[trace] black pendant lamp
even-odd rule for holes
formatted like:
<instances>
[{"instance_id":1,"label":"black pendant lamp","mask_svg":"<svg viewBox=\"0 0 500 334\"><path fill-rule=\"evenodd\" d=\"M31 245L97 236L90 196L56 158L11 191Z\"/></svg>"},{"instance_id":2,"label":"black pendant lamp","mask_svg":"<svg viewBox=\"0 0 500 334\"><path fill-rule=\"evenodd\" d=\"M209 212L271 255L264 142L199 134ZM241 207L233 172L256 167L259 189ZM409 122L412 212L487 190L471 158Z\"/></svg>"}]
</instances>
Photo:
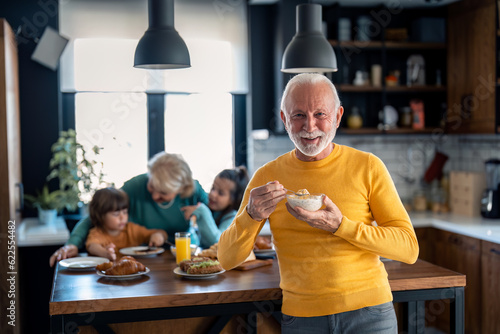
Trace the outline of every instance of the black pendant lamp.
<instances>
[{"instance_id":1,"label":"black pendant lamp","mask_svg":"<svg viewBox=\"0 0 500 334\"><path fill-rule=\"evenodd\" d=\"M148 11L149 27L140 40L135 51L134 67L148 69L170 69L187 68L191 67L189 52L185 43L174 27L174 0L148 0Z\"/></svg>"},{"instance_id":2,"label":"black pendant lamp","mask_svg":"<svg viewBox=\"0 0 500 334\"><path fill-rule=\"evenodd\" d=\"M287 73L294 73L317 72L321 73L328 72L335 72L338 70L336 57L332 47L322 33L322 9L321 5L315 4L301 4L296 7L296 33L286 48L282 60L282 67L281 71Z\"/></svg>"}]
</instances>

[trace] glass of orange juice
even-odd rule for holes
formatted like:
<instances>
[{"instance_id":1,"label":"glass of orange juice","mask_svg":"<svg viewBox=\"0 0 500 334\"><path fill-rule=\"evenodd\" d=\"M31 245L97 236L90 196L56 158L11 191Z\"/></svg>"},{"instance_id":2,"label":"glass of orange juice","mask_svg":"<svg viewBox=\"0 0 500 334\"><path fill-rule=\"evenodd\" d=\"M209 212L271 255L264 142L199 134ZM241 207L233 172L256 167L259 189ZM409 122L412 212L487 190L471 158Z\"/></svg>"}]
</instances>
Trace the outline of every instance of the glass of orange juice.
<instances>
[{"instance_id":1,"label":"glass of orange juice","mask_svg":"<svg viewBox=\"0 0 500 334\"><path fill-rule=\"evenodd\" d=\"M176 258L177 265L178 264L185 259L190 260L191 258L191 250L190 243L191 245L190 233L188 232L176 232L175 235Z\"/></svg>"}]
</instances>

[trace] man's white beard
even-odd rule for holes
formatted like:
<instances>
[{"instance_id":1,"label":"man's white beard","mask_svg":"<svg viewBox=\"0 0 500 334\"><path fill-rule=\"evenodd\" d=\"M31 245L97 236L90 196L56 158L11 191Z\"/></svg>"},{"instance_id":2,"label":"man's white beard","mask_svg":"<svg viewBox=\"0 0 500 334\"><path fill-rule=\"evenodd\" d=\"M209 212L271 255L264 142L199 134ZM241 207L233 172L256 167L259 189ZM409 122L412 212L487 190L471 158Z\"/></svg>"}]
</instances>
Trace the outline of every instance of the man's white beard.
<instances>
[{"instance_id":1,"label":"man's white beard","mask_svg":"<svg viewBox=\"0 0 500 334\"><path fill-rule=\"evenodd\" d=\"M289 136L292 141L300 152L306 156L313 157L321 153L333 140L335 136L337 127L333 126L329 134L322 131L317 130L311 133L303 130L298 133L294 134L287 130ZM318 144L304 144L301 142L301 138L307 138L311 139L317 137L321 137Z\"/></svg>"}]
</instances>

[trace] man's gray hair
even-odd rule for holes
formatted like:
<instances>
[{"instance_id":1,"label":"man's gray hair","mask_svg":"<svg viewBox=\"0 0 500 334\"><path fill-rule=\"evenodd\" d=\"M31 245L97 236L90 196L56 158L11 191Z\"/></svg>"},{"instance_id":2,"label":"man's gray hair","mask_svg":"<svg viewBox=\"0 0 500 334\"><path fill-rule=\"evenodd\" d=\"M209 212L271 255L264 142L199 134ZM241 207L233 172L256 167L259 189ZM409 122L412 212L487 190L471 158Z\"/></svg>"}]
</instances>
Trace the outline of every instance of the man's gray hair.
<instances>
[{"instance_id":1,"label":"man's gray hair","mask_svg":"<svg viewBox=\"0 0 500 334\"><path fill-rule=\"evenodd\" d=\"M285 88L281 101L281 110L286 113L285 103L292 89L297 86L306 85L313 85L323 83L327 84L331 88L334 98L334 109L335 111L339 108L341 104L335 87L331 81L325 76L321 74L315 73L303 73L297 75L290 79Z\"/></svg>"}]
</instances>

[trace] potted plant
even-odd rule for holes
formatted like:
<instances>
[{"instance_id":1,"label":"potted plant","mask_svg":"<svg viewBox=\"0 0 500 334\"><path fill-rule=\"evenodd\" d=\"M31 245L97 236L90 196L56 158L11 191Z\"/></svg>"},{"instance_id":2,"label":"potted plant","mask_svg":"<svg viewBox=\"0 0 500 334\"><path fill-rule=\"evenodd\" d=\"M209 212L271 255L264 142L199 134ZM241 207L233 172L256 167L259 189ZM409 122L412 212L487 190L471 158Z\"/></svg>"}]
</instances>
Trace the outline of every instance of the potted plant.
<instances>
[{"instance_id":1,"label":"potted plant","mask_svg":"<svg viewBox=\"0 0 500 334\"><path fill-rule=\"evenodd\" d=\"M65 208L66 204L64 193L60 190L49 192L49 188L45 184L41 192L37 190L37 195L35 196L27 194L25 195L25 199L34 207L38 208L38 216L40 224L48 224L46 225L54 224L57 216L58 212Z\"/></svg>"},{"instance_id":2,"label":"potted plant","mask_svg":"<svg viewBox=\"0 0 500 334\"><path fill-rule=\"evenodd\" d=\"M70 130L61 132L57 141L51 146L52 156L49 166L51 170L47 178L48 181L57 179L59 183L59 188L62 192L66 204L65 206L68 211L75 211L85 205L89 202L95 190L103 184L103 180L102 163L98 162L92 158L100 154L100 149L97 145L92 148L92 153L87 151L77 140L75 130L71 129Z\"/></svg>"}]
</instances>

